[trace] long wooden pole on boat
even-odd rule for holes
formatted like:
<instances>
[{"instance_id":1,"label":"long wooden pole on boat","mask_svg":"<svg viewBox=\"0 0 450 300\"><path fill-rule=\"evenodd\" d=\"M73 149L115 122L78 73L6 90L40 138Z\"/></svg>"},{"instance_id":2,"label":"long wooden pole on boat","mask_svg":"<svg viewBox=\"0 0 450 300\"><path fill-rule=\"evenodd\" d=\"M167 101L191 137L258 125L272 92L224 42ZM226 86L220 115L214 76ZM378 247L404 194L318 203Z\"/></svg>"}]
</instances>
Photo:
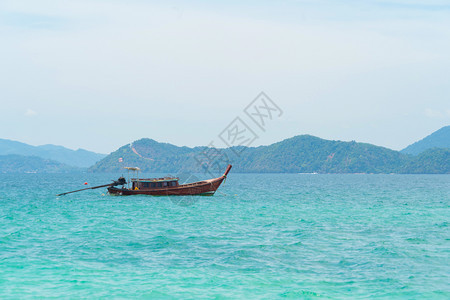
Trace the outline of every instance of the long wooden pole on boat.
<instances>
[{"instance_id":1,"label":"long wooden pole on boat","mask_svg":"<svg viewBox=\"0 0 450 300\"><path fill-rule=\"evenodd\" d=\"M59 194L55 195L58 196L66 195L68 194L77 192L85 190L94 189L100 188L103 187L111 186L111 184L107 184L105 185L104 185L93 187L81 189L72 191Z\"/></svg>"},{"instance_id":2,"label":"long wooden pole on boat","mask_svg":"<svg viewBox=\"0 0 450 300\"><path fill-rule=\"evenodd\" d=\"M103 185L92 187L76 190L59 194L55 195L57 196L61 196L77 192L86 190L102 188L103 187L107 187L111 186L111 187L119 185L123 185L127 183L126 182L125 178L121 177L116 181L113 181L113 183Z\"/></svg>"}]
</instances>

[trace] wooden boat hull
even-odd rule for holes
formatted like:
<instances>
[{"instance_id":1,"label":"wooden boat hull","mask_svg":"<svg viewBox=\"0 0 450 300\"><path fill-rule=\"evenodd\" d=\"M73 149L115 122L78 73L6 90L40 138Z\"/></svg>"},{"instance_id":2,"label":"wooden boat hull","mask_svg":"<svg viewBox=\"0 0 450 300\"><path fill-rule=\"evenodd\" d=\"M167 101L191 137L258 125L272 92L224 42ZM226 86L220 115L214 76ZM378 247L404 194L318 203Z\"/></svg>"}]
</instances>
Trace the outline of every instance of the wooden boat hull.
<instances>
[{"instance_id":1,"label":"wooden boat hull","mask_svg":"<svg viewBox=\"0 0 450 300\"><path fill-rule=\"evenodd\" d=\"M108 192L112 195L118 195L122 196L131 195L141 195L164 196L176 196L199 195L213 195L222 183L226 177L227 171L223 176L216 178L193 183L178 185L180 186L162 188L148 189L142 189L134 190L123 188L109 187Z\"/></svg>"}]
</instances>

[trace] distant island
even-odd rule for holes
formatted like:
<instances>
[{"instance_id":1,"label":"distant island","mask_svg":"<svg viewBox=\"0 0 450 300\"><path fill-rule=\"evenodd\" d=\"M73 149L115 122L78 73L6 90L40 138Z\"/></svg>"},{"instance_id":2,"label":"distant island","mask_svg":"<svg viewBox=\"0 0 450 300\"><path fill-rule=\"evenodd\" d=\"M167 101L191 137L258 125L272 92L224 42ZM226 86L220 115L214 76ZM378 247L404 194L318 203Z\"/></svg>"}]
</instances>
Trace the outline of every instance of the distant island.
<instances>
[{"instance_id":1,"label":"distant island","mask_svg":"<svg viewBox=\"0 0 450 300\"><path fill-rule=\"evenodd\" d=\"M26 172L31 173L56 173L65 172L84 171L91 166L107 155L88 151L83 149L73 150L61 146L53 145L33 146L25 143L4 139L0 139L0 173L8 173L15 172L22 173Z\"/></svg>"},{"instance_id":2,"label":"distant island","mask_svg":"<svg viewBox=\"0 0 450 300\"><path fill-rule=\"evenodd\" d=\"M439 130L439 138L427 143L423 151L413 155L366 143L335 141L331 141L308 135L296 136L268 146L232 148L220 149L223 156L232 163L234 172L259 173L389 173L412 174L450 174L450 148L436 148L434 143L441 145L441 140L450 140L450 125ZM207 147L180 147L166 143L160 143L151 139L141 139L118 149L89 168L89 172L120 172L124 165L133 166L138 166L145 172L179 172L180 170L188 172L203 172L205 167L200 164L198 158L202 152L211 152Z\"/></svg>"},{"instance_id":3,"label":"distant island","mask_svg":"<svg viewBox=\"0 0 450 300\"><path fill-rule=\"evenodd\" d=\"M12 154L8 155L0 155L0 173L57 173L80 172L86 169L84 169L71 166L52 160L39 157L35 156L27 156Z\"/></svg>"},{"instance_id":4,"label":"distant island","mask_svg":"<svg viewBox=\"0 0 450 300\"><path fill-rule=\"evenodd\" d=\"M233 164L233 172L254 173L388 173L411 174L450 174L450 126L446 126L399 152L387 148L365 143L326 140L309 135L299 135L267 146L251 147L237 147L218 150L224 158L220 163L224 165L228 162ZM71 172L75 171L102 172L122 172L124 166L137 166L145 172L171 173L180 172L205 172L205 165L199 162L198 157L202 156L202 152L216 150L203 147L181 147L166 143L160 143L152 139L144 138L122 147L108 155L100 154L80 149L75 151L59 146L49 145L37 147L14 141L0 139L0 173L22 172Z\"/></svg>"},{"instance_id":5,"label":"distant island","mask_svg":"<svg viewBox=\"0 0 450 300\"><path fill-rule=\"evenodd\" d=\"M401 151L403 153L417 155L429 149L434 148L450 148L450 126L446 126L434 132L425 138L410 145Z\"/></svg>"},{"instance_id":6,"label":"distant island","mask_svg":"<svg viewBox=\"0 0 450 300\"><path fill-rule=\"evenodd\" d=\"M89 151L83 149L73 150L63 147L64 146L50 145L34 146L21 142L4 139L0 139L0 156L9 155L32 156L54 161L70 166L80 168L86 168L91 166L98 161L106 156L106 154L102 154Z\"/></svg>"}]
</instances>

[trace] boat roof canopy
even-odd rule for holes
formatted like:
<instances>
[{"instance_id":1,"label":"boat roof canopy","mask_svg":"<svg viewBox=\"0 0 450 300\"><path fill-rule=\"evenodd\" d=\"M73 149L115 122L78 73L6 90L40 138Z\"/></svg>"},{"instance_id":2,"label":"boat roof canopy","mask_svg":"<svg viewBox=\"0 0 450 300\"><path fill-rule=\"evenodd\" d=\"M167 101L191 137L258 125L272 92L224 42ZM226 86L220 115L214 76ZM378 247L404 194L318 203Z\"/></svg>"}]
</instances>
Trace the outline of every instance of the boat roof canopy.
<instances>
[{"instance_id":1,"label":"boat roof canopy","mask_svg":"<svg viewBox=\"0 0 450 300\"><path fill-rule=\"evenodd\" d=\"M134 182L164 182L175 181L179 181L179 178L173 177L168 177L164 178L142 178L144 179L136 178L131 178L131 181Z\"/></svg>"},{"instance_id":2,"label":"boat roof canopy","mask_svg":"<svg viewBox=\"0 0 450 300\"><path fill-rule=\"evenodd\" d=\"M140 171L140 168L136 167L124 167L124 169L135 171Z\"/></svg>"}]
</instances>

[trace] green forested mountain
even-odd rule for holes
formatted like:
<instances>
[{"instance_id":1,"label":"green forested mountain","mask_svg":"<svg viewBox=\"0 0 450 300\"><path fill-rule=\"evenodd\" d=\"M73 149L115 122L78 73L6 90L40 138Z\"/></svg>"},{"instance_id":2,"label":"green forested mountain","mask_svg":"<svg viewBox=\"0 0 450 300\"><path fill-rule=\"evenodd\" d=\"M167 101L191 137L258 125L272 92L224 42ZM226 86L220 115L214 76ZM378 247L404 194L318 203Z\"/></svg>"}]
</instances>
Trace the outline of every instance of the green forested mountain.
<instances>
[{"instance_id":1,"label":"green forested mountain","mask_svg":"<svg viewBox=\"0 0 450 300\"><path fill-rule=\"evenodd\" d=\"M60 146L52 145L34 146L19 142L5 139L0 139L0 155L8 155L12 154L24 156L33 156L48 159L72 166L77 167L83 167L87 168L106 156L105 154L101 154L81 149L73 150Z\"/></svg>"},{"instance_id":2,"label":"green forested mountain","mask_svg":"<svg viewBox=\"0 0 450 300\"><path fill-rule=\"evenodd\" d=\"M194 154L201 152L202 147L192 148L184 147L180 147L166 143L159 143L151 139L141 139L131 144L127 144L104 158L91 167L89 170L95 172L111 172L122 171L124 166L136 166L140 168L144 171L159 172L175 172L179 170L181 166L191 171L196 171L201 170L194 163ZM121 157L124 162L118 162Z\"/></svg>"},{"instance_id":3,"label":"green forested mountain","mask_svg":"<svg viewBox=\"0 0 450 300\"><path fill-rule=\"evenodd\" d=\"M34 156L24 156L12 154L10 155L0 155L0 173L23 173L27 172L40 173L56 173L67 172L80 171L81 169L74 167L69 166L59 162Z\"/></svg>"},{"instance_id":4,"label":"green forested mountain","mask_svg":"<svg viewBox=\"0 0 450 300\"><path fill-rule=\"evenodd\" d=\"M431 174L450 174L450 148L432 148L434 149L429 149L421 153L417 156L412 157L403 165L401 169L401 173Z\"/></svg>"},{"instance_id":5,"label":"green forested mountain","mask_svg":"<svg viewBox=\"0 0 450 300\"><path fill-rule=\"evenodd\" d=\"M95 164L89 170L93 172L120 172L124 166L137 166L145 172L177 172L181 171L202 172L207 162L219 171L220 167L224 169L227 162L233 163L233 172L240 172L316 173L449 173L449 160L450 154L448 149L437 149L428 151L416 157L382 147L364 143L325 140L309 135L301 135L267 146L220 149L221 155L216 150L203 147L190 148L186 147L178 147L170 144L160 143L150 139L142 139L122 147ZM208 154L203 156L202 151ZM210 157L205 161L206 156Z\"/></svg>"},{"instance_id":6,"label":"green forested mountain","mask_svg":"<svg viewBox=\"0 0 450 300\"><path fill-rule=\"evenodd\" d=\"M137 166L146 172L203 172L209 163L209 171L219 173L223 170L228 162L233 164L233 172L317 173L427 173L450 174L450 148L435 148L429 149L415 156L373 145L364 143L325 140L309 135L300 135L268 146L252 147L239 147L217 150L204 147L180 147L166 143L159 143L150 139L143 139L122 147L96 163L89 170L93 172L121 172L124 166ZM81 170L60 162L58 158L64 157L67 149L52 145L37 147L11 141L0 140L0 168L0 172L63 172ZM49 156L53 159L26 155L1 155L13 151L29 154L37 149L46 151L45 156ZM70 155L64 158L70 159Z\"/></svg>"},{"instance_id":7,"label":"green forested mountain","mask_svg":"<svg viewBox=\"0 0 450 300\"><path fill-rule=\"evenodd\" d=\"M385 148L363 143L335 141L330 141L307 135L297 136L269 146L255 148L248 151L243 152L242 159L238 161L237 168L243 171L250 169L256 172L294 172L309 173L313 172L324 173L384 173L397 172L406 158L398 152Z\"/></svg>"},{"instance_id":8,"label":"green forested mountain","mask_svg":"<svg viewBox=\"0 0 450 300\"><path fill-rule=\"evenodd\" d=\"M450 148L450 126L446 126L429 135L423 139L412 144L400 151L403 153L417 155L429 149L436 148Z\"/></svg>"}]
</instances>

